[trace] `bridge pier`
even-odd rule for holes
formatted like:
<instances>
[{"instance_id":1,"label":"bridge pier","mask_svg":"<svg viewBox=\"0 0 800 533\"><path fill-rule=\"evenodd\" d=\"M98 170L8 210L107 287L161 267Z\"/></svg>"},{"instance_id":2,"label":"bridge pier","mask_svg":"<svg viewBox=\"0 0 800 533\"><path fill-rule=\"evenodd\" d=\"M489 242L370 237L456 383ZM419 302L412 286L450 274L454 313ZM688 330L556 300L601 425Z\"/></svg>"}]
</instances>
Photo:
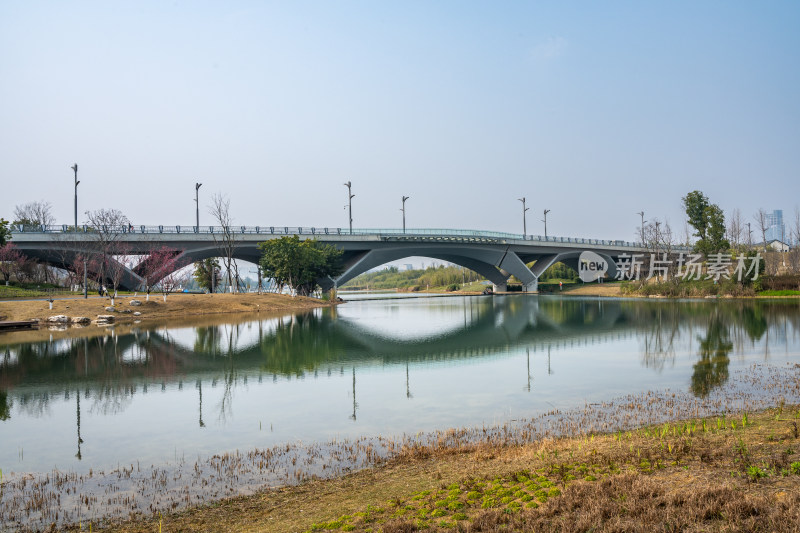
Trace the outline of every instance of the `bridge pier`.
<instances>
[{"instance_id":1,"label":"bridge pier","mask_svg":"<svg viewBox=\"0 0 800 533\"><path fill-rule=\"evenodd\" d=\"M495 282L494 284L493 282L493 291L494 293L507 292L507 283L505 282L499 283Z\"/></svg>"}]
</instances>

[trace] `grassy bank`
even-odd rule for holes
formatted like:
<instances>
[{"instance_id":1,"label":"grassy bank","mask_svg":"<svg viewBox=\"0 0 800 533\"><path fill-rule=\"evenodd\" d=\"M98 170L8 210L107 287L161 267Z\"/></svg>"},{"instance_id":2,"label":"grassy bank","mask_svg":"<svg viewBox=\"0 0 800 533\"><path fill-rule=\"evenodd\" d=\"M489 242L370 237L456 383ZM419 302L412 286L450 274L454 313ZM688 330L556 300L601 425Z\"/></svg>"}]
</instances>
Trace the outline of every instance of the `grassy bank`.
<instances>
[{"instance_id":1,"label":"grassy bank","mask_svg":"<svg viewBox=\"0 0 800 533\"><path fill-rule=\"evenodd\" d=\"M6 285L5 282L0 282L0 299L17 298L38 298L47 297L56 294L60 296L72 295L76 296L83 293L71 291L67 289L50 284L28 283L21 283L13 281Z\"/></svg>"},{"instance_id":2,"label":"grassy bank","mask_svg":"<svg viewBox=\"0 0 800 533\"><path fill-rule=\"evenodd\" d=\"M799 406L780 406L760 413L680 421L602 435L592 434L560 439L549 439L518 446L501 446L484 443L457 447L430 445L408 446L400 455L383 466L334 480L315 481L258 495L238 498L149 520L120 523L104 530L127 532L164 531L356 531L410 532L415 531L674 531L795 531L800 519L800 440L798 436Z\"/></svg>"}]
</instances>

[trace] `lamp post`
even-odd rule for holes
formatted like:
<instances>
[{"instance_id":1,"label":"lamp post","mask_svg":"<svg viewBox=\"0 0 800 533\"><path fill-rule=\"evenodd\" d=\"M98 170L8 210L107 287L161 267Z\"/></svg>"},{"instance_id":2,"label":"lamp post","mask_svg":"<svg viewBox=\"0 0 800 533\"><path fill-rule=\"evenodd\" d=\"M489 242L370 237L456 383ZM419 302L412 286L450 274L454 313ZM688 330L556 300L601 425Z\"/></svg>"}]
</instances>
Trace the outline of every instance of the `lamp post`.
<instances>
[{"instance_id":1,"label":"lamp post","mask_svg":"<svg viewBox=\"0 0 800 533\"><path fill-rule=\"evenodd\" d=\"M544 223L544 227L545 239L547 239L547 214L552 210L546 209L545 208L543 212L544 216L543 221Z\"/></svg>"},{"instance_id":2,"label":"lamp post","mask_svg":"<svg viewBox=\"0 0 800 533\"><path fill-rule=\"evenodd\" d=\"M351 185L352 185L350 181L343 184L348 188L348 203L349 225L349 232L352 236L352 221L353 223L352 214L352 199L355 195L351 193Z\"/></svg>"},{"instance_id":3,"label":"lamp post","mask_svg":"<svg viewBox=\"0 0 800 533\"><path fill-rule=\"evenodd\" d=\"M527 198L523 197L517 200L521 202L522 202L523 208L523 240L525 239L527 234L526 225L526 211L530 209L526 207L526 199Z\"/></svg>"},{"instance_id":4,"label":"lamp post","mask_svg":"<svg viewBox=\"0 0 800 533\"><path fill-rule=\"evenodd\" d=\"M196 224L197 230L199 233L199 189L202 185L202 183L196 182L195 186L196 194L195 200L196 204Z\"/></svg>"},{"instance_id":5,"label":"lamp post","mask_svg":"<svg viewBox=\"0 0 800 533\"><path fill-rule=\"evenodd\" d=\"M405 203L410 197L406 196L402 196L402 209L401 207L402 215L402 223L403 233L407 232L406 231L405 210Z\"/></svg>"},{"instance_id":6,"label":"lamp post","mask_svg":"<svg viewBox=\"0 0 800 533\"><path fill-rule=\"evenodd\" d=\"M748 248L751 248L752 246L752 236L751 223L749 222L747 222L748 230Z\"/></svg>"},{"instance_id":7,"label":"lamp post","mask_svg":"<svg viewBox=\"0 0 800 533\"><path fill-rule=\"evenodd\" d=\"M641 216L640 236L641 240L641 244L643 245L645 244L644 227L645 220L644 219L644 211L640 211L642 212L635 213Z\"/></svg>"},{"instance_id":8,"label":"lamp post","mask_svg":"<svg viewBox=\"0 0 800 533\"><path fill-rule=\"evenodd\" d=\"M74 219L75 231L77 232L78 228L77 217L77 207L78 203L77 196L77 187L80 182L77 177L78 166L76 162L71 168L74 172Z\"/></svg>"}]
</instances>

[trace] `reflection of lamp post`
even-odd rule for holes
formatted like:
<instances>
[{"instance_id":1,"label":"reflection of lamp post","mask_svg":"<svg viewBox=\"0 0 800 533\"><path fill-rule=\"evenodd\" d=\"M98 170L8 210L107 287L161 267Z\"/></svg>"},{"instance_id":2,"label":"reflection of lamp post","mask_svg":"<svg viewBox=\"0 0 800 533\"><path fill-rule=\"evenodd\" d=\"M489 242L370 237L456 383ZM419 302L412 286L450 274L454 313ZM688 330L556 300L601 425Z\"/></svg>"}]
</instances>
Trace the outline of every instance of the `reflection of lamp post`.
<instances>
[{"instance_id":1,"label":"reflection of lamp post","mask_svg":"<svg viewBox=\"0 0 800 533\"><path fill-rule=\"evenodd\" d=\"M203 420L202 409L202 383L198 378L197 383L197 387L199 391L199 425L201 428L206 426L205 425Z\"/></svg>"},{"instance_id":2,"label":"reflection of lamp post","mask_svg":"<svg viewBox=\"0 0 800 533\"><path fill-rule=\"evenodd\" d=\"M199 233L199 189L202 185L202 183L196 182L195 186L196 194L196 199L195 197L196 205L196 218L197 230Z\"/></svg>"},{"instance_id":3,"label":"reflection of lamp post","mask_svg":"<svg viewBox=\"0 0 800 533\"><path fill-rule=\"evenodd\" d=\"M354 366L352 370L353 374L353 379L352 383L353 387L353 412L350 418L355 421L356 419L356 410L357 406L356 397L356 388L355 390L356 382L355 369Z\"/></svg>"},{"instance_id":4,"label":"reflection of lamp post","mask_svg":"<svg viewBox=\"0 0 800 533\"><path fill-rule=\"evenodd\" d=\"M78 440L77 442L78 446L78 450L75 456L78 460L82 460L81 445L83 443L83 439L81 438L80 427L81 424L80 419L81 412L80 411L80 390L76 388L76 400L77 404L76 408L77 432Z\"/></svg>"},{"instance_id":5,"label":"reflection of lamp post","mask_svg":"<svg viewBox=\"0 0 800 533\"><path fill-rule=\"evenodd\" d=\"M348 202L349 224L349 232L352 236L352 221L353 223L352 214L352 199L355 195L351 193L351 182L349 181L343 184L348 188Z\"/></svg>"},{"instance_id":6,"label":"reflection of lamp post","mask_svg":"<svg viewBox=\"0 0 800 533\"><path fill-rule=\"evenodd\" d=\"M523 197L517 200L521 201L523 206L523 241L526 237L527 232L526 227L526 211L530 209L526 207L526 199L527 198ZM546 235L546 230L545 233Z\"/></svg>"},{"instance_id":7,"label":"reflection of lamp post","mask_svg":"<svg viewBox=\"0 0 800 533\"><path fill-rule=\"evenodd\" d=\"M74 186L75 190L74 197L74 217L75 231L77 232L78 225L77 220L77 188L79 183L81 183L77 180L77 176L78 166L76 162L71 168L74 172Z\"/></svg>"},{"instance_id":8,"label":"reflection of lamp post","mask_svg":"<svg viewBox=\"0 0 800 533\"><path fill-rule=\"evenodd\" d=\"M531 390L531 385L530 364L530 348L526 346L527 362L527 385L526 389L529 393Z\"/></svg>"},{"instance_id":9,"label":"reflection of lamp post","mask_svg":"<svg viewBox=\"0 0 800 533\"><path fill-rule=\"evenodd\" d=\"M405 210L405 203L410 197L406 196L402 196L402 209L401 207L402 215L402 221L403 233L407 232L406 231Z\"/></svg>"},{"instance_id":10,"label":"reflection of lamp post","mask_svg":"<svg viewBox=\"0 0 800 533\"><path fill-rule=\"evenodd\" d=\"M407 395L408 400L414 396L410 393L409 378L409 367L407 362L406 367L406 377Z\"/></svg>"}]
</instances>

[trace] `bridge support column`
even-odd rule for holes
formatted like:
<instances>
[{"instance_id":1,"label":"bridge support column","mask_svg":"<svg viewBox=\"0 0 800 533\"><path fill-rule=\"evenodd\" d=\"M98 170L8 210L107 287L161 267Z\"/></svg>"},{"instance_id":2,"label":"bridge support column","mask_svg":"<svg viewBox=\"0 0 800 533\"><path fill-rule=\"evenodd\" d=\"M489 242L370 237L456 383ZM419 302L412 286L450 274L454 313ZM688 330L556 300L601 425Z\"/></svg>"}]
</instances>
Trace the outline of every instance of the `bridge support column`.
<instances>
[{"instance_id":1,"label":"bridge support column","mask_svg":"<svg viewBox=\"0 0 800 533\"><path fill-rule=\"evenodd\" d=\"M501 283L493 283L493 292L496 293L503 292L507 292L507 283L503 282Z\"/></svg>"},{"instance_id":2,"label":"bridge support column","mask_svg":"<svg viewBox=\"0 0 800 533\"><path fill-rule=\"evenodd\" d=\"M534 293L538 293L538 278L534 279L536 280L530 282L523 285L523 291L525 292Z\"/></svg>"}]
</instances>

